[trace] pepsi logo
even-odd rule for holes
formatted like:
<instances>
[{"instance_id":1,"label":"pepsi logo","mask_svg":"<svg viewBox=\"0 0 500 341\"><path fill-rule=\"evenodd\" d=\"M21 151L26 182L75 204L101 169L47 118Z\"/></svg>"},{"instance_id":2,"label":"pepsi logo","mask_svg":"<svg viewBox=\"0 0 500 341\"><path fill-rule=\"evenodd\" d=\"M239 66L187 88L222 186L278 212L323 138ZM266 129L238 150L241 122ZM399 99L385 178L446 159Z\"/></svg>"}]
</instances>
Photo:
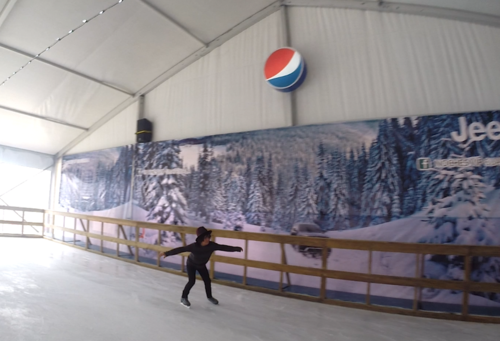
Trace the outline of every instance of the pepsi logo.
<instances>
[{"instance_id":1,"label":"pepsi logo","mask_svg":"<svg viewBox=\"0 0 500 341\"><path fill-rule=\"evenodd\" d=\"M267 60L264 69L264 74L267 81L272 87L281 92L290 92L298 88L306 78L307 70L305 62L301 55L295 50L291 48L280 48L271 54Z\"/></svg>"}]
</instances>

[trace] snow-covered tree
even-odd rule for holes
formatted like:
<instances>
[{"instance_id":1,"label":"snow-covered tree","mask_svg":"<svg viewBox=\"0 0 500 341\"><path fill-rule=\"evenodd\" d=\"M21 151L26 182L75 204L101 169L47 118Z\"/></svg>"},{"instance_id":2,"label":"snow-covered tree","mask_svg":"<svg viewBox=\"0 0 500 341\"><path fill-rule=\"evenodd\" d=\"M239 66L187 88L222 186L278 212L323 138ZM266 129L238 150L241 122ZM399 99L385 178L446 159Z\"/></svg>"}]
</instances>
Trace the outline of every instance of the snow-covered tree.
<instances>
[{"instance_id":1,"label":"snow-covered tree","mask_svg":"<svg viewBox=\"0 0 500 341\"><path fill-rule=\"evenodd\" d=\"M257 171L253 171L253 179L251 183L249 196L247 204L246 221L251 224L263 226L265 223L265 218L264 220L266 210L264 204L264 200L262 190Z\"/></svg>"},{"instance_id":2,"label":"snow-covered tree","mask_svg":"<svg viewBox=\"0 0 500 341\"><path fill-rule=\"evenodd\" d=\"M200 218L204 219L208 222L210 216L210 212L207 206L210 206L211 202L210 191L210 182L211 166L211 162L213 155L213 151L205 141L202 151L199 156L198 160L197 175L197 192L196 213Z\"/></svg>"},{"instance_id":3,"label":"snow-covered tree","mask_svg":"<svg viewBox=\"0 0 500 341\"><path fill-rule=\"evenodd\" d=\"M245 181L244 177L237 175L233 173L227 180L228 184L227 189L228 195L227 199L228 203L228 216L227 223L225 228L233 228L237 225L242 226L245 221L243 211L244 213L244 203L242 199L245 195L246 188Z\"/></svg>"},{"instance_id":4,"label":"snow-covered tree","mask_svg":"<svg viewBox=\"0 0 500 341\"><path fill-rule=\"evenodd\" d=\"M316 155L316 169L317 175L315 179L314 186L314 191L316 195L316 208L317 216L315 221L319 224L322 229L327 229L329 221L330 199L330 185L326 178L325 173L326 175L327 161L326 152L323 143L319 143Z\"/></svg>"},{"instance_id":5,"label":"snow-covered tree","mask_svg":"<svg viewBox=\"0 0 500 341\"><path fill-rule=\"evenodd\" d=\"M297 222L298 214L298 205L300 193L300 179L301 179L299 166L298 161L295 161L293 168L293 173L288 182L288 186L287 201L288 203L286 211L286 218L283 223L283 227L284 227L286 231L290 231L293 225L293 224Z\"/></svg>"},{"instance_id":6,"label":"snow-covered tree","mask_svg":"<svg viewBox=\"0 0 500 341\"><path fill-rule=\"evenodd\" d=\"M266 225L271 225L272 224L274 208L275 204L275 194L274 177L273 160L271 154L268 159L265 177L266 186L268 201L266 205L267 209L266 216Z\"/></svg>"},{"instance_id":7,"label":"snow-covered tree","mask_svg":"<svg viewBox=\"0 0 500 341\"><path fill-rule=\"evenodd\" d=\"M345 164L344 157L340 151L334 151L331 158L332 163L333 175L331 180L330 195L330 208L329 215L332 224L332 228L336 230L343 230L349 228L349 212L347 184Z\"/></svg>"},{"instance_id":8,"label":"snow-covered tree","mask_svg":"<svg viewBox=\"0 0 500 341\"><path fill-rule=\"evenodd\" d=\"M149 212L147 217L149 221L161 223L166 223L170 224L176 221L183 224L185 220L185 215L186 203L184 195L184 186L181 174L165 174L161 175L150 175L149 181L159 199L155 202L154 206ZM178 145L175 141L157 143L160 147L157 159L156 169L182 169L182 160L180 157L180 149Z\"/></svg>"},{"instance_id":9,"label":"snow-covered tree","mask_svg":"<svg viewBox=\"0 0 500 341\"><path fill-rule=\"evenodd\" d=\"M398 193L401 193L401 180L399 174L399 163L394 148L395 142L388 125L388 121L384 120L379 124L379 132L377 138L371 145L367 172L364 185L362 206L363 208L363 225L375 225L394 220L399 218L401 214L401 200Z\"/></svg>"},{"instance_id":10,"label":"snow-covered tree","mask_svg":"<svg viewBox=\"0 0 500 341\"><path fill-rule=\"evenodd\" d=\"M298 210L298 222L313 222L317 215L315 197L314 188L311 182L308 171L306 166L302 168L301 176L301 180L299 185Z\"/></svg>"},{"instance_id":11,"label":"snow-covered tree","mask_svg":"<svg viewBox=\"0 0 500 341\"><path fill-rule=\"evenodd\" d=\"M285 190L285 183L283 174L279 172L278 176L277 185L275 194L276 200L274 208L273 220L272 225L273 229L278 230L282 230L284 225L286 221L286 213L288 201Z\"/></svg>"},{"instance_id":12,"label":"snow-covered tree","mask_svg":"<svg viewBox=\"0 0 500 341\"><path fill-rule=\"evenodd\" d=\"M432 171L433 175L436 180L428 191L435 194L428 207L424 209L433 228L431 233L421 238L420 242L426 243L497 246L500 242L500 238L488 218L490 209L484 202L485 185L481 175L475 174L473 167L462 167L457 170L451 169L441 169ZM500 259L487 257L473 257L471 277L475 281L500 282ZM430 260L441 264L447 269L443 277L455 280L461 280L463 276L464 265L462 256L445 256L435 255L430 257ZM477 295L484 296L500 302L499 294L483 293L472 293Z\"/></svg>"}]
</instances>

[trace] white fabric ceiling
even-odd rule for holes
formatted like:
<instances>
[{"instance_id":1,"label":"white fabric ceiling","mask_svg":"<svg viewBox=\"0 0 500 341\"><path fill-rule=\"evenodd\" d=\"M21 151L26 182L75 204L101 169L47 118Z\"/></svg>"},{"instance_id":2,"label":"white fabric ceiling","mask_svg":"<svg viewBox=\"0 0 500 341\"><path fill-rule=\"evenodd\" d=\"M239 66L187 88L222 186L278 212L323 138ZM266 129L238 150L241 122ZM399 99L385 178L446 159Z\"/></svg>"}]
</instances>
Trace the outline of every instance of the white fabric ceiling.
<instances>
[{"instance_id":1,"label":"white fabric ceiling","mask_svg":"<svg viewBox=\"0 0 500 341\"><path fill-rule=\"evenodd\" d=\"M232 30L249 24L278 9L280 5L350 7L377 9L396 11L406 10L433 15L428 6L439 6L435 13L443 15L442 8L450 10L448 14L462 20L482 21L496 24L500 15L500 0L411 0L388 1L330 0L189 0L175 1L153 0L125 0L119 4L117 0L0 0L0 83L60 37L82 24L82 20L91 18L107 7L117 4L56 44L0 87L0 144L55 155L83 134L97 130L96 127L124 109L140 95L148 92L165 80L187 60L193 61L214 46L228 39Z\"/></svg>"}]
</instances>

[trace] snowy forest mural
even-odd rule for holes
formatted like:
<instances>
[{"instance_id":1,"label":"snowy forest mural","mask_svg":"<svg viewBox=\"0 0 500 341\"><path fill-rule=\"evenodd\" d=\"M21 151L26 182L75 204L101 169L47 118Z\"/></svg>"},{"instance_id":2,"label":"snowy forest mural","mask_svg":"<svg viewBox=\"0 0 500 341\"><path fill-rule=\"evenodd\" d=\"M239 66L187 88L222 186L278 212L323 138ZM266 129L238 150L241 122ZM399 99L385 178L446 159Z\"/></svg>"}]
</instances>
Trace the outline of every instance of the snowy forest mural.
<instances>
[{"instance_id":1,"label":"snowy forest mural","mask_svg":"<svg viewBox=\"0 0 500 341\"><path fill-rule=\"evenodd\" d=\"M61 208L83 213L108 210L125 204L130 201L130 194L132 174L132 163L134 151L134 146L130 145L128 146L120 147L97 151L65 156L62 161L61 181L60 185L59 204Z\"/></svg>"},{"instance_id":2,"label":"snowy forest mural","mask_svg":"<svg viewBox=\"0 0 500 341\"><path fill-rule=\"evenodd\" d=\"M386 119L382 120L297 127L140 144L136 146L133 194L133 219L163 223L264 233L309 235L331 238L426 243L485 245L500 245L500 111ZM463 278L463 258L450 256L428 255L425 262L425 277L458 280ZM415 259L406 255L384 254L374 261L374 273L402 276L415 276ZM496 258L473 259L473 280L500 283L500 260ZM346 254L333 249L328 259L329 268L365 272L359 253ZM461 303L460 293L441 290L424 289L422 299L434 302ZM493 293L473 293L471 305L500 308L500 295ZM315 257L291 248L286 250L288 259L293 265L314 266ZM397 290L373 286L371 294L404 299L413 297L413 290ZM346 292L364 292L358 284L329 281L326 289ZM255 259L266 261L275 256L279 259L280 250L252 250ZM165 234L160 243L171 246L180 245L180 237L174 234ZM306 287L312 285L304 277L293 282ZM151 243L159 243L153 232ZM149 240L146 230L141 239ZM69 200L61 194L61 203Z\"/></svg>"}]
</instances>

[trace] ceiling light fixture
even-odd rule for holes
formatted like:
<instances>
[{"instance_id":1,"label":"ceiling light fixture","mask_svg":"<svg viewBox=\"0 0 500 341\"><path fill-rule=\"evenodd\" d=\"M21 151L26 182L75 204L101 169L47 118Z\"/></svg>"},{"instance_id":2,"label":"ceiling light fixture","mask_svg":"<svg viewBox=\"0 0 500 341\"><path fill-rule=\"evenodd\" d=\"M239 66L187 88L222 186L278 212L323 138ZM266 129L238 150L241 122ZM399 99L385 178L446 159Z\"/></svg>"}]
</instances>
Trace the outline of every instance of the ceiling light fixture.
<instances>
[{"instance_id":1,"label":"ceiling light fixture","mask_svg":"<svg viewBox=\"0 0 500 341\"><path fill-rule=\"evenodd\" d=\"M56 42L46 48L41 52L37 54L30 60L25 64L22 66L10 76L6 78L3 82L0 83L0 86L2 86L8 81L15 75L35 60L40 57L40 55L47 51L49 51L52 47L77 30L94 19L98 16L103 14L110 9L118 4L122 3L123 1L124 0L120 0L117 2L105 9L100 11L100 12L89 19L84 19L82 24L79 26L71 30L65 35L61 37L56 39Z\"/></svg>"}]
</instances>

